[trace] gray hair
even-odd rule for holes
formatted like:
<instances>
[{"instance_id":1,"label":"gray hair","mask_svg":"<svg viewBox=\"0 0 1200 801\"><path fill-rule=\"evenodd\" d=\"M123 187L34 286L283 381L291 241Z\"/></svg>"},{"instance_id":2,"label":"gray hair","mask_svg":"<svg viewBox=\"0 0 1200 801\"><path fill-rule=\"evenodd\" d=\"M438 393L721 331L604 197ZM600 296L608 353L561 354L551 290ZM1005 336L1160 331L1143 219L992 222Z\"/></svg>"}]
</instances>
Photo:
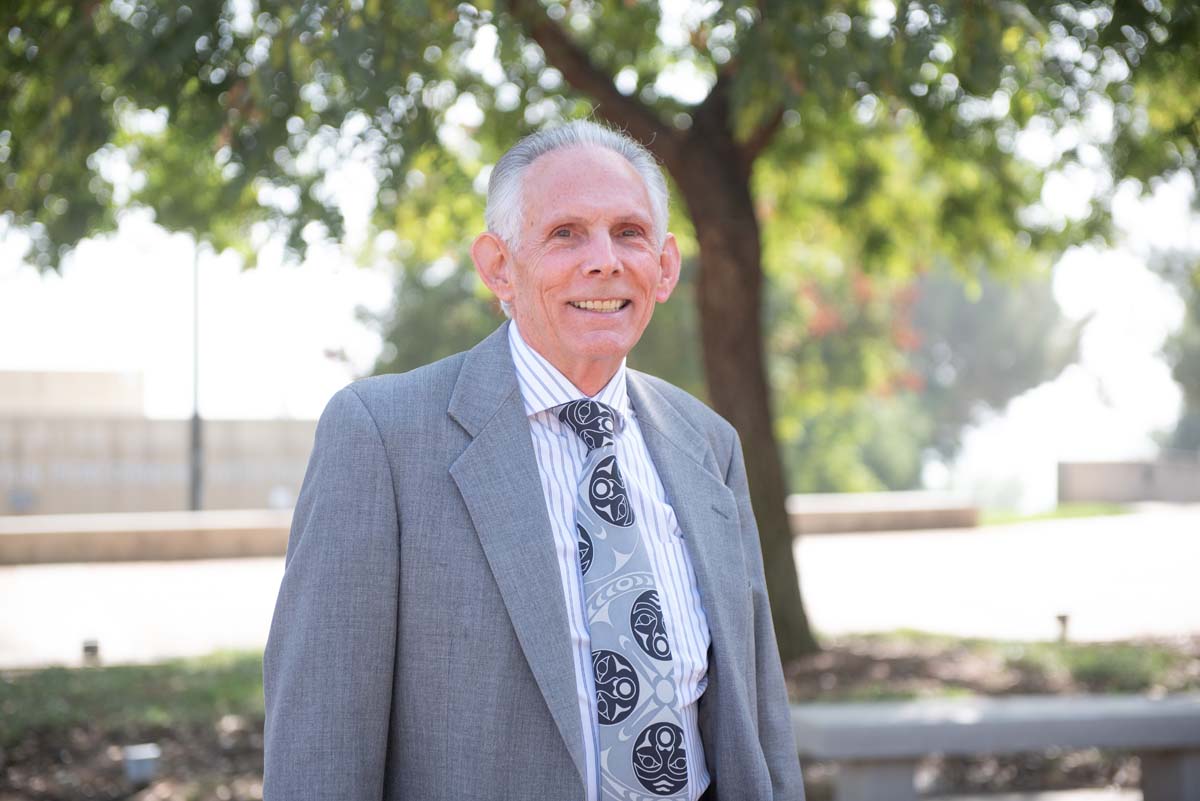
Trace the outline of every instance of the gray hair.
<instances>
[{"instance_id":1,"label":"gray hair","mask_svg":"<svg viewBox=\"0 0 1200 801\"><path fill-rule=\"evenodd\" d=\"M656 159L646 148L626 134L589 120L580 119L555 127L539 131L523 137L498 160L489 177L485 222L489 231L499 237L511 248L518 248L523 214L522 199L522 184L525 171L538 158L556 150L578 146L592 146L606 148L625 158L637 171L642 178L650 199L654 241L659 246L665 241L668 213L668 188L661 169Z\"/></svg>"}]
</instances>

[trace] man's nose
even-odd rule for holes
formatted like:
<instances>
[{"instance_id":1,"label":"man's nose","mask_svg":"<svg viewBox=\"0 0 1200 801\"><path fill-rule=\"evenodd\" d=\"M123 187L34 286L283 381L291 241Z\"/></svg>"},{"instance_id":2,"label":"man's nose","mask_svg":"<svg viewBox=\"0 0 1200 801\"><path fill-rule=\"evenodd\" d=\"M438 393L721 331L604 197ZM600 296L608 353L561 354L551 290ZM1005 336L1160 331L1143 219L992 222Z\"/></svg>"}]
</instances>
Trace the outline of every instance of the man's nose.
<instances>
[{"instance_id":1,"label":"man's nose","mask_svg":"<svg viewBox=\"0 0 1200 801\"><path fill-rule=\"evenodd\" d=\"M607 231L602 231L589 237L589 246L586 253L585 269L588 273L603 276L607 276L621 269L612 235Z\"/></svg>"}]
</instances>

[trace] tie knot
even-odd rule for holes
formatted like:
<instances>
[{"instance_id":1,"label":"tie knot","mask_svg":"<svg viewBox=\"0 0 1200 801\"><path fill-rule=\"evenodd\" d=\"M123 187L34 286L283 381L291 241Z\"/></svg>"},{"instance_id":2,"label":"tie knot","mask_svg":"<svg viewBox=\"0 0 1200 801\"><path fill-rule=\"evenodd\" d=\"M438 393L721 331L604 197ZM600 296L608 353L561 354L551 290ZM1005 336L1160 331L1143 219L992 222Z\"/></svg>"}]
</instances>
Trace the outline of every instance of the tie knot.
<instances>
[{"instance_id":1,"label":"tie knot","mask_svg":"<svg viewBox=\"0 0 1200 801\"><path fill-rule=\"evenodd\" d=\"M570 402L562 406L558 416L561 421L569 427L583 440L589 451L613 444L615 416L612 409L607 405L591 400L584 399Z\"/></svg>"}]
</instances>

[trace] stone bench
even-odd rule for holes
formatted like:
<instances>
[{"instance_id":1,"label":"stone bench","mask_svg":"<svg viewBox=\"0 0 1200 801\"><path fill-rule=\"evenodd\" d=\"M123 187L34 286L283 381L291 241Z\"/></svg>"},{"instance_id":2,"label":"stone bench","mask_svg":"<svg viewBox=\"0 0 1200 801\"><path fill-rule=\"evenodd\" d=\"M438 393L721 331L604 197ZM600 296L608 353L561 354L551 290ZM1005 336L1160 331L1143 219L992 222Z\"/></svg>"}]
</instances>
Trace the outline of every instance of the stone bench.
<instances>
[{"instance_id":1,"label":"stone bench","mask_svg":"<svg viewBox=\"0 0 1200 801\"><path fill-rule=\"evenodd\" d=\"M915 801L914 770L919 759L930 754L962 755L1034 752L1056 747L1117 749L1139 753L1141 760L1143 801L1197 801L1200 797L1200 693L1153 698L1137 696L1017 696L997 698L956 698L887 702L792 705L791 717L798 750L802 757L838 762L835 801Z\"/></svg>"}]
</instances>

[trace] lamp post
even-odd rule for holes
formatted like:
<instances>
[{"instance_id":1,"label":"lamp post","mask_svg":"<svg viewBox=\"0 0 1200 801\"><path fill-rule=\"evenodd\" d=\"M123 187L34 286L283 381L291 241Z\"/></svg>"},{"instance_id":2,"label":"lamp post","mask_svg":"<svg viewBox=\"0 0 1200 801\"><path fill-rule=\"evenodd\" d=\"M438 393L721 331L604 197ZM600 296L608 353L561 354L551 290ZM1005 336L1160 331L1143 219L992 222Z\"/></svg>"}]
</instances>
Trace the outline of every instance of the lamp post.
<instances>
[{"instance_id":1,"label":"lamp post","mask_svg":"<svg viewBox=\"0 0 1200 801\"><path fill-rule=\"evenodd\" d=\"M200 243L198 239L194 241L193 276L193 410L190 427L189 508L194 511L201 510L203 503L203 466L202 425L199 408L199 279Z\"/></svg>"}]
</instances>

